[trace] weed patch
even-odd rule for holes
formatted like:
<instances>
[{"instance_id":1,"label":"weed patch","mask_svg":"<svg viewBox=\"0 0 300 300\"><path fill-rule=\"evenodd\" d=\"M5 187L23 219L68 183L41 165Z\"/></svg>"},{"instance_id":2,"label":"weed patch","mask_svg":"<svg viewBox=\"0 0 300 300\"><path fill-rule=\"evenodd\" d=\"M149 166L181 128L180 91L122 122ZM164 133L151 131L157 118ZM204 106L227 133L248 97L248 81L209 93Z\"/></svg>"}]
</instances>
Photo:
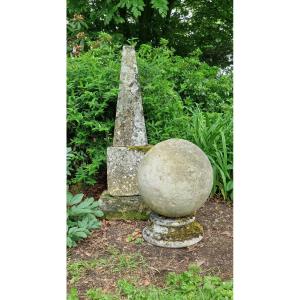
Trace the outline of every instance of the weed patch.
<instances>
[{"instance_id":1,"label":"weed patch","mask_svg":"<svg viewBox=\"0 0 300 300\"><path fill-rule=\"evenodd\" d=\"M144 267L147 265L145 260L143 256L139 253L129 254L121 254L118 249L114 248L115 247L110 247L108 251L110 254L110 256L106 258L102 258L89 260L83 260L71 263L68 264L67 268L69 276L69 281L71 285L77 283L87 270L89 270L101 267L105 267L106 269L110 269L113 273L117 273L122 272L128 270L135 269L139 267Z\"/></svg>"},{"instance_id":2,"label":"weed patch","mask_svg":"<svg viewBox=\"0 0 300 300\"><path fill-rule=\"evenodd\" d=\"M167 274L164 287L159 287L151 285L147 287L142 287L131 281L123 279L118 280L117 284L118 288L115 294L107 293L104 292L100 289L90 289L85 293L89 300L112 300L121 299L144 300L155 300L159 299L164 300L233 300L233 285L232 281L227 281L223 282L219 277L209 276L200 276L200 269L196 266L191 265L187 271L177 274L172 272ZM70 292L74 294L74 288ZM76 298L70 298L70 300L75 300Z\"/></svg>"}]
</instances>

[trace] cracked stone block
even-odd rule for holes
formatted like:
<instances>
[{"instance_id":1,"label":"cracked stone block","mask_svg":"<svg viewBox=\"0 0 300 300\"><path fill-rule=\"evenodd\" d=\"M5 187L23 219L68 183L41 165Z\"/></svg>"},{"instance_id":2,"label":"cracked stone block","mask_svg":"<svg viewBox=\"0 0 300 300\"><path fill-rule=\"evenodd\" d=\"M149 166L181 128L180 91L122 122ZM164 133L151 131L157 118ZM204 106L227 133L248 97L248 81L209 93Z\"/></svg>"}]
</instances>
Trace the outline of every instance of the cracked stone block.
<instances>
[{"instance_id":1,"label":"cracked stone block","mask_svg":"<svg viewBox=\"0 0 300 300\"><path fill-rule=\"evenodd\" d=\"M104 213L106 219L113 220L148 220L151 211L145 204L142 200L140 195L126 196L113 196L108 193L108 191L104 191L101 195L100 200L100 208Z\"/></svg>"},{"instance_id":2,"label":"cracked stone block","mask_svg":"<svg viewBox=\"0 0 300 300\"><path fill-rule=\"evenodd\" d=\"M137 180L137 169L140 162L145 155L142 151L132 150L127 147L107 147L107 175L108 193L113 196L126 196L139 195Z\"/></svg>"}]
</instances>

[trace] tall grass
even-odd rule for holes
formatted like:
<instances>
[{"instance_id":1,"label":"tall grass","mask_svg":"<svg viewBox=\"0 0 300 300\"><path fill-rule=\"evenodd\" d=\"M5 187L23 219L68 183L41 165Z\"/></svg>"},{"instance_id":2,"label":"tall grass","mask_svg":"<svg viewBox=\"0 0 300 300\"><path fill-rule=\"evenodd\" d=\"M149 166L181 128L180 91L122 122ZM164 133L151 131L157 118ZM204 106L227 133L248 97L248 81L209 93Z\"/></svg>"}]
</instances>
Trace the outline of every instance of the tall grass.
<instances>
[{"instance_id":1,"label":"tall grass","mask_svg":"<svg viewBox=\"0 0 300 300\"><path fill-rule=\"evenodd\" d=\"M233 201L233 127L232 112L229 111L224 113L210 113L201 111L198 106L197 108L192 110L192 127L191 127L193 142L199 146L207 155L211 162L214 176L212 194L218 193L222 195L225 200L229 199Z\"/></svg>"}]
</instances>

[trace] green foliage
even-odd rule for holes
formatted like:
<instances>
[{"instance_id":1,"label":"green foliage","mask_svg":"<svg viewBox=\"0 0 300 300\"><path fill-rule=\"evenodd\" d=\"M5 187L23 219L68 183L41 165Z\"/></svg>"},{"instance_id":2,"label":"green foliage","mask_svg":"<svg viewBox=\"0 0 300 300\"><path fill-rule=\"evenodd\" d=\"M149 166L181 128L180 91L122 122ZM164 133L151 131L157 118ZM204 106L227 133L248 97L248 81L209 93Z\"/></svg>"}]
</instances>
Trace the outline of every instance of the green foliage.
<instances>
[{"instance_id":1,"label":"green foliage","mask_svg":"<svg viewBox=\"0 0 300 300\"><path fill-rule=\"evenodd\" d=\"M134 255L130 255L120 254L117 259L117 263L115 265L113 269L113 272L121 272L122 270L131 269L135 269L139 266L140 267L145 265L145 262L143 256L139 253L135 253Z\"/></svg>"},{"instance_id":2,"label":"green foliage","mask_svg":"<svg viewBox=\"0 0 300 300\"><path fill-rule=\"evenodd\" d=\"M233 300L233 286L232 281L223 282L220 278L212 276L199 276L200 269L195 266L190 266L188 270L179 274L173 273L169 273L166 278L165 287L161 288L155 286L141 287L136 286L135 284L125 279L118 280L118 290L116 294L109 294L105 293L99 289L91 289L86 292L89 300L111 300L120 299L145 300L155 300L159 299L168 300Z\"/></svg>"},{"instance_id":3,"label":"green foliage","mask_svg":"<svg viewBox=\"0 0 300 300\"><path fill-rule=\"evenodd\" d=\"M110 294L104 293L101 289L97 288L99 289L89 289L86 294L89 300L118 300L120 299L116 296Z\"/></svg>"},{"instance_id":4,"label":"green foliage","mask_svg":"<svg viewBox=\"0 0 300 300\"><path fill-rule=\"evenodd\" d=\"M67 158L66 156L67 164L67 171L66 169L67 176L70 176L71 175L72 167L71 163L75 156L72 152L72 151L71 147L67 147Z\"/></svg>"},{"instance_id":5,"label":"green foliage","mask_svg":"<svg viewBox=\"0 0 300 300\"><path fill-rule=\"evenodd\" d=\"M168 40L161 39L159 47L153 47L146 44L142 45L137 52L137 57L147 131L149 143L154 144L170 138L181 138L189 140L199 145L210 158L215 170L214 192L222 193L224 198L230 198L232 190L232 116L230 112L232 105L232 74L222 74L220 69L199 61L201 50L196 50L189 56L184 58L175 54L174 49L168 47ZM120 60L120 52L121 46L111 40L110 35L102 33L93 49L77 57L68 59L68 115L67 119L68 145L72 150L72 156L68 162L69 173L68 180L69 184L81 182L87 184L94 184L100 170L104 167L106 158L106 148L111 145L113 134L115 111L119 82ZM223 138L220 130L224 132Z\"/></svg>"},{"instance_id":6,"label":"green foliage","mask_svg":"<svg viewBox=\"0 0 300 300\"><path fill-rule=\"evenodd\" d=\"M71 288L70 292L67 297L67 300L79 300L78 293L76 288Z\"/></svg>"},{"instance_id":7,"label":"green foliage","mask_svg":"<svg viewBox=\"0 0 300 300\"><path fill-rule=\"evenodd\" d=\"M87 198L83 200L83 194L77 194L73 196L69 191L67 197L67 246L72 247L76 246L78 241L90 235L92 229L99 228L101 224L97 217L103 217L103 212L99 208L99 202L94 200L94 198Z\"/></svg>"},{"instance_id":8,"label":"green foliage","mask_svg":"<svg viewBox=\"0 0 300 300\"><path fill-rule=\"evenodd\" d=\"M69 18L67 25L67 52L71 54L73 56L79 55L83 51L88 49L87 44L87 42L89 39L88 35L84 32L88 29L88 25L85 23L83 15L78 14L74 14L73 18Z\"/></svg>"},{"instance_id":9,"label":"green foliage","mask_svg":"<svg viewBox=\"0 0 300 300\"><path fill-rule=\"evenodd\" d=\"M160 299L169 300L186 300L190 299L205 300L229 300L233 299L232 282L222 282L220 278L211 276L201 277L199 274L199 268L194 266L190 266L188 271L179 274L173 273L169 273L166 280L166 288L159 288L152 286L145 288L136 287L135 285L123 279L118 282L119 290L122 296L126 296L127 299L142 300Z\"/></svg>"},{"instance_id":10,"label":"green foliage","mask_svg":"<svg viewBox=\"0 0 300 300\"><path fill-rule=\"evenodd\" d=\"M202 49L204 60L212 65L217 65L225 67L231 64L229 57L232 56L232 46L233 36L232 32L233 18L233 0L216 0L212 1L202 0L188 0L184 1L170 0L117 0L113 1L103 0L90 1L82 0L67 0L68 34L69 53L71 49L75 49L74 55L86 49L87 41L97 39L97 32L107 31L123 43L129 39L138 38L138 47L144 43L150 43L154 46L158 45L161 38L169 39L171 46L175 48L177 54L185 56L198 48Z\"/></svg>"},{"instance_id":11,"label":"green foliage","mask_svg":"<svg viewBox=\"0 0 300 300\"><path fill-rule=\"evenodd\" d=\"M146 263L143 256L139 253L128 254L122 253L117 249L113 247L109 247L108 250L109 256L105 258L101 258L88 260L81 260L74 262L68 264L67 266L69 283L72 285L78 282L82 276L87 270L91 270L98 267L104 267L109 270L113 273L117 273L138 268L146 267Z\"/></svg>"},{"instance_id":12,"label":"green foliage","mask_svg":"<svg viewBox=\"0 0 300 300\"><path fill-rule=\"evenodd\" d=\"M108 266L111 262L105 259L93 259L91 260L82 260L71 263L69 263L67 267L70 284L75 284L73 283L79 282L78 281L86 270L89 270L95 268L99 266Z\"/></svg>"},{"instance_id":13,"label":"green foliage","mask_svg":"<svg viewBox=\"0 0 300 300\"><path fill-rule=\"evenodd\" d=\"M168 0L151 0L151 3L153 8L158 10L160 15L163 17L166 17L168 10Z\"/></svg>"},{"instance_id":14,"label":"green foliage","mask_svg":"<svg viewBox=\"0 0 300 300\"><path fill-rule=\"evenodd\" d=\"M68 59L67 74L67 134L68 146L71 147L74 155L72 162L71 174L69 178L70 183L74 183L81 182L89 184L94 184L97 173L100 167L105 163L106 155L106 148L112 139L116 102L118 91L120 64L120 58L119 47L110 45L105 34L101 34L99 41L101 46L93 50L78 57Z\"/></svg>"},{"instance_id":15,"label":"green foliage","mask_svg":"<svg viewBox=\"0 0 300 300\"><path fill-rule=\"evenodd\" d=\"M197 107L193 112L193 125L192 129L193 133L193 142L199 146L208 156L212 164L214 173L214 182L212 192L212 194L220 192L224 199L233 199L233 125L232 112L228 111L224 113L204 113Z\"/></svg>"},{"instance_id":16,"label":"green foliage","mask_svg":"<svg viewBox=\"0 0 300 300\"><path fill-rule=\"evenodd\" d=\"M170 40L170 44L175 48L178 54L185 56L198 47L203 51L203 60L212 65L216 65L226 67L232 63L233 33L233 0L215 0L211 1L203 0L187 0L185 1L179 1L175 4L176 9L170 20L168 33L166 37Z\"/></svg>"},{"instance_id":17,"label":"green foliage","mask_svg":"<svg viewBox=\"0 0 300 300\"><path fill-rule=\"evenodd\" d=\"M182 138L190 140L192 137L191 133L187 129L190 123L190 113L189 108L193 108L196 104L204 111L222 112L226 107L231 105L232 101L232 75L220 75L220 69L216 67L211 67L205 63L200 62L198 58L201 52L195 51L191 56L183 58L175 55L173 49L167 48L168 41L162 39L160 47L154 48L149 45L142 45L138 52L138 62L140 75L140 79L143 95L143 100L147 130L150 144L155 144L159 141L174 137Z\"/></svg>"},{"instance_id":18,"label":"green foliage","mask_svg":"<svg viewBox=\"0 0 300 300\"><path fill-rule=\"evenodd\" d=\"M172 287L178 292L186 295L191 292L195 291L198 287L201 281L201 277L198 274L200 269L194 266L190 266L188 270L188 271L184 272L180 274L177 274L173 272L168 274L167 278L166 279L167 286Z\"/></svg>"}]
</instances>

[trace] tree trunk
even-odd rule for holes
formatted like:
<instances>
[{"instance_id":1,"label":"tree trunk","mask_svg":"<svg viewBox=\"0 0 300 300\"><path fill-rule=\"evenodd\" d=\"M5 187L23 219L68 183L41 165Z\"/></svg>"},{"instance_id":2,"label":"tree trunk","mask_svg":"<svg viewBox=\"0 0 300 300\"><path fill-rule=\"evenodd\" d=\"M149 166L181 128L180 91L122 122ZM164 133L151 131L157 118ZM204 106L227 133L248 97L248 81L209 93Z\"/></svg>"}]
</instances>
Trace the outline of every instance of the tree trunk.
<instances>
[{"instance_id":1,"label":"tree trunk","mask_svg":"<svg viewBox=\"0 0 300 300\"><path fill-rule=\"evenodd\" d=\"M170 22L171 12L175 5L176 1L177 0L169 0L168 9L167 16L166 14L164 25L162 27L162 36L164 36L168 35L170 28Z\"/></svg>"},{"instance_id":2,"label":"tree trunk","mask_svg":"<svg viewBox=\"0 0 300 300\"><path fill-rule=\"evenodd\" d=\"M120 16L124 19L124 23L120 24L120 29L125 38L127 39L131 37L131 34L128 21L127 18L127 12L126 8L121 8L120 11Z\"/></svg>"},{"instance_id":3,"label":"tree trunk","mask_svg":"<svg viewBox=\"0 0 300 300\"><path fill-rule=\"evenodd\" d=\"M151 6L150 0L145 0L145 4L144 9L141 14L141 15L138 20L139 24L139 38L142 43L152 42L153 37L152 28L153 9Z\"/></svg>"}]
</instances>

